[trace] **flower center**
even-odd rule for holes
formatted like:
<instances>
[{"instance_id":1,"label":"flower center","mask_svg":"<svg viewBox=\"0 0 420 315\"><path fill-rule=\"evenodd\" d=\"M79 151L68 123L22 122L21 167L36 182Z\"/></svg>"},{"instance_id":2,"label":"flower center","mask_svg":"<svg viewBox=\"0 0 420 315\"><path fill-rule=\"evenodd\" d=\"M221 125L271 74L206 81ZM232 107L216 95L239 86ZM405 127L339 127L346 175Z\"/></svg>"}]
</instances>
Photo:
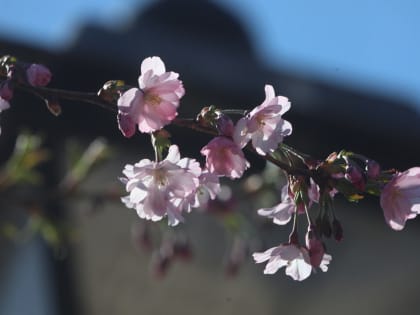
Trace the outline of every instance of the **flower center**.
<instances>
[{"instance_id":1,"label":"flower center","mask_svg":"<svg viewBox=\"0 0 420 315\"><path fill-rule=\"evenodd\" d=\"M265 122L264 121L266 117L265 116L263 113L259 113L261 114L256 115L255 119L259 127L261 127L265 125Z\"/></svg>"},{"instance_id":2,"label":"flower center","mask_svg":"<svg viewBox=\"0 0 420 315\"><path fill-rule=\"evenodd\" d=\"M153 177L155 182L156 182L158 186L164 186L167 184L167 180L166 173L163 169L155 169L153 173Z\"/></svg>"},{"instance_id":3,"label":"flower center","mask_svg":"<svg viewBox=\"0 0 420 315\"><path fill-rule=\"evenodd\" d=\"M162 99L158 95L146 93L144 99L146 103L153 106L157 106L161 103Z\"/></svg>"},{"instance_id":4,"label":"flower center","mask_svg":"<svg viewBox=\"0 0 420 315\"><path fill-rule=\"evenodd\" d=\"M396 203L402 194L400 190L396 189L392 191L391 196L391 200L393 204L397 204Z\"/></svg>"}]
</instances>

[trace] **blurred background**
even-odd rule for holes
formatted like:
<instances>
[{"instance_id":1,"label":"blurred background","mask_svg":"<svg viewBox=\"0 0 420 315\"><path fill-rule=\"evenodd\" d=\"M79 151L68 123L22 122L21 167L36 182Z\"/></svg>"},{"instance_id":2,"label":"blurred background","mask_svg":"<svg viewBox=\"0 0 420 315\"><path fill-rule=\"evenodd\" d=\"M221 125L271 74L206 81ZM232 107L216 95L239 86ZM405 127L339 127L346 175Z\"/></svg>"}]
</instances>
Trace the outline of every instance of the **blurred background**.
<instances>
[{"instance_id":1,"label":"blurred background","mask_svg":"<svg viewBox=\"0 0 420 315\"><path fill-rule=\"evenodd\" d=\"M274 276L263 276L263 265L253 265L249 251L271 247L286 240L288 229L259 223L256 230L248 227L226 227L226 216L195 213L187 216L187 223L171 231L160 225L144 225L134 212L123 207L117 200L122 188L117 180L124 165L153 155L149 139L140 135L128 140L122 137L113 114L92 105L62 101L63 115L55 117L49 113L42 101L28 95L16 93L10 109L1 113L0 160L6 165L31 151L41 162L33 178L42 177L38 184L4 190L0 195L2 237L0 241L0 314L197 314L307 314L374 314L415 313L417 292L420 288L418 241L420 235L418 222L409 222L403 232L394 232L385 224L378 200L364 200L358 205L337 201L337 212L344 226L344 241L337 246L332 240L326 244L333 260L327 273L317 273L302 283L294 282L281 270ZM293 106L284 118L293 123L294 132L285 142L320 159L342 148L361 153L383 163L383 167L403 169L419 164L420 43L418 39L420 4L415 0L295 1L253 1L249 0L203 1L169 0L163 1L117 0L31 1L0 1L0 55L11 54L22 60L46 64L53 72L52 87L91 92L97 91L107 79L122 79L135 86L141 61L148 56L161 56L169 69L179 73L187 91L180 108L181 117L194 117L203 106L213 104L226 108L252 108L263 101L265 84L272 84L278 94L288 96ZM167 269L164 261L158 262L146 239L152 235L165 246L167 239L181 239L189 248ZM179 144L183 155L200 158L197 152L210 138L170 127L173 142ZM232 212L241 214L241 222L252 219L257 205L244 197L237 197ZM60 185L67 185L72 194L63 199L51 198L50 192ZM79 174L76 191L68 174ZM250 155L257 168L247 174L262 170L264 166ZM38 140L27 133L43 138L42 150ZM90 171L80 171L80 160ZM233 188L234 193L243 183L238 181Z\"/></svg>"}]
</instances>

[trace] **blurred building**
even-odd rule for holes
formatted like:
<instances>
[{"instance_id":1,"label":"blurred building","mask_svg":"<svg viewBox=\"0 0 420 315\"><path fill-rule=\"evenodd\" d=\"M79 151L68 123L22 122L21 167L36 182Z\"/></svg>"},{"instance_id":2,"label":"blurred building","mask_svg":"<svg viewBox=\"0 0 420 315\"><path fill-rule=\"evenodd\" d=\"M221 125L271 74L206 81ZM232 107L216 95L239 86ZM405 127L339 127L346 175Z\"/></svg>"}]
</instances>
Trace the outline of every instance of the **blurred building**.
<instances>
[{"instance_id":1,"label":"blurred building","mask_svg":"<svg viewBox=\"0 0 420 315\"><path fill-rule=\"evenodd\" d=\"M420 139L419 117L409 104L377 95L297 75L291 72L273 70L259 63L253 51L253 46L243 28L232 16L210 2L173 0L157 2L141 12L133 23L125 29L112 31L92 25L84 26L74 44L66 51L54 53L0 40L0 55L12 54L24 60L44 63L52 69L54 76L51 87L85 91L97 91L106 80L121 79L136 86L141 60L148 56L159 55L165 62L168 69L179 72L187 91L180 108L180 115L194 117L202 107L212 104L226 108L251 108L261 103L264 98L264 84L273 84L277 93L289 97L292 102L292 108L285 118L293 123L294 131L286 142L321 159L332 152L343 148L361 153L383 162L386 167L394 166L403 169L416 164L420 149L416 144ZM57 118L48 113L41 102L28 95L16 95L11 109L1 114L2 135L0 139L1 151L5 157L12 146L14 138L22 127L47 133L52 150L60 150L59 143L68 138L78 137L82 139L104 136L120 148L119 163L123 156L149 150L147 137L138 136L134 141L121 138L114 115L90 105L63 101L63 114ZM91 252L82 254L93 261L97 257L121 255L122 259L130 259L130 254L120 252L125 226L112 226L119 215L108 213L90 228L83 226L83 235L87 238L82 248L101 252L97 255ZM98 267L102 274L95 273L93 262L89 267L91 280L75 280L76 284L65 287L59 297L68 302L62 302L60 314L74 313L79 294L73 293L66 296L65 290L75 290L80 282L86 281L91 285L85 293L96 297L94 303L101 304L103 298L106 305L118 291L108 287L103 295L96 294L102 285L101 276L107 277L109 269ZM337 280L322 280L307 283L298 288L296 284L275 284L286 281L282 275L266 282L257 282L256 287L259 291L266 287L283 292L290 285L294 293L305 294L302 287L307 286L313 297L301 296L312 305L327 298L331 291L325 287L329 284L345 295ZM352 293L361 282L338 275L364 266L348 267L346 251L359 255L357 246L372 241L357 237L357 231L351 229L348 245L338 250L332 273L350 287L343 286ZM382 237L395 246L406 246L410 240L406 235L403 240L383 235L393 232L372 224L372 215L357 210L352 220L350 213L342 215L354 224L353 228L377 238ZM173 128L173 139L187 152L197 152L208 138L204 136L190 138L190 132ZM373 288L359 291L371 295L377 306L364 314L388 314L386 301L379 301L373 289L386 283L382 278L373 284L371 279L364 284ZM236 283L221 284L234 290L238 301L253 299L253 292L240 291L240 286L252 285L256 277L247 275ZM208 283L211 292L200 294L213 294L214 303L226 303L224 309L211 308L213 313L236 314L233 302L219 301L217 285ZM379 251L387 265L396 260L387 261L390 249L379 249L384 244L378 239L374 248L365 249L364 255L374 255L369 251ZM133 262L117 261L114 265L122 269L119 274L128 277L126 271L135 272ZM289 313L311 309L297 300L287 309ZM127 297L126 311L112 309L108 314L119 313L130 314L135 299ZM177 282L173 279L163 285L165 294L176 288ZM313 314L323 313L329 302L325 302L323 306L312 306ZM117 278L118 271L115 267L112 274L119 286L131 280ZM205 271L204 280L211 281L214 269ZM108 228L117 231L110 234L122 239L108 239ZM280 311L268 307L265 312L274 314ZM407 299L394 297L399 306ZM344 304L349 302L343 297L333 296ZM114 165L114 179L119 175L118 167ZM129 220L124 216L119 224L126 225ZM103 314L105 308L93 307L97 312ZM94 242L108 247L95 249ZM249 310L259 310L257 301ZM185 288L193 301L194 290L189 291ZM151 284L155 293L160 290L158 286ZM410 283L409 288L418 288L418 284ZM110 242L105 245L99 241L104 238ZM380 272L374 272L372 277L381 277ZM71 281L67 275L59 281ZM145 291L132 284L133 290ZM381 217L380 213L373 216L376 221ZM68 264L59 265L67 271ZM51 174L51 186L56 175ZM155 296L152 301L158 305L158 300ZM365 258L373 264L374 258ZM192 272L200 273L195 266ZM210 296L206 303L212 305ZM197 306L190 306L195 313ZM386 266L380 266L385 274ZM258 296L263 299L263 290ZM396 286L403 285L402 279ZM341 309L345 315L348 310ZM177 302L170 298L171 303Z\"/></svg>"}]
</instances>

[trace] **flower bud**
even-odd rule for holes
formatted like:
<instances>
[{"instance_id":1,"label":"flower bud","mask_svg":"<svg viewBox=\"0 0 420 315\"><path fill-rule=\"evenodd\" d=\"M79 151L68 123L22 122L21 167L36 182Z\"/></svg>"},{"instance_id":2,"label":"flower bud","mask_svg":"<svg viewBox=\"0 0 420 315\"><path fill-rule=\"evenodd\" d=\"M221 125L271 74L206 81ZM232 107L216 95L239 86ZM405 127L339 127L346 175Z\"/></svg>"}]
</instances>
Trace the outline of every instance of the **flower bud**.
<instances>
[{"instance_id":1,"label":"flower bud","mask_svg":"<svg viewBox=\"0 0 420 315\"><path fill-rule=\"evenodd\" d=\"M230 117L225 114L221 113L219 117L217 118L216 123L216 128L220 135L229 136L227 137L232 137L234 129L234 125Z\"/></svg>"},{"instance_id":2,"label":"flower bud","mask_svg":"<svg viewBox=\"0 0 420 315\"><path fill-rule=\"evenodd\" d=\"M345 177L348 181L352 183L354 187L360 191L365 191L366 181L359 167L355 165L346 165L346 170Z\"/></svg>"},{"instance_id":3,"label":"flower bud","mask_svg":"<svg viewBox=\"0 0 420 315\"><path fill-rule=\"evenodd\" d=\"M44 86L48 85L51 79L52 75L49 69L43 65L39 64L32 64L27 68L26 72L27 80L29 84L35 87Z\"/></svg>"},{"instance_id":4,"label":"flower bud","mask_svg":"<svg viewBox=\"0 0 420 315\"><path fill-rule=\"evenodd\" d=\"M315 230L315 226L311 225L308 229L306 236L306 246L308 250L309 254L310 260L311 265L315 268L319 267L322 261L323 257L325 253L324 244L316 234Z\"/></svg>"},{"instance_id":5,"label":"flower bud","mask_svg":"<svg viewBox=\"0 0 420 315\"><path fill-rule=\"evenodd\" d=\"M335 218L334 219L332 223L332 232L334 239L338 242L342 241L343 239L343 231L342 226L339 220Z\"/></svg>"},{"instance_id":6,"label":"flower bud","mask_svg":"<svg viewBox=\"0 0 420 315\"><path fill-rule=\"evenodd\" d=\"M379 177L381 170L380 164L373 160L368 160L366 163L366 173L369 179L375 179Z\"/></svg>"},{"instance_id":7,"label":"flower bud","mask_svg":"<svg viewBox=\"0 0 420 315\"><path fill-rule=\"evenodd\" d=\"M120 80L112 80L105 82L102 88L98 91L97 95L103 100L111 103L116 102L117 102L118 98L124 93L127 88L124 81Z\"/></svg>"},{"instance_id":8,"label":"flower bud","mask_svg":"<svg viewBox=\"0 0 420 315\"><path fill-rule=\"evenodd\" d=\"M45 99L45 101L47 108L54 116L58 116L61 114L62 110L60 104L56 98L51 98L49 99Z\"/></svg>"},{"instance_id":9,"label":"flower bud","mask_svg":"<svg viewBox=\"0 0 420 315\"><path fill-rule=\"evenodd\" d=\"M212 127L214 122L218 115L215 111L218 111L215 106L214 107L213 105L202 108L196 119L199 124L204 127L208 127L208 128Z\"/></svg>"},{"instance_id":10,"label":"flower bud","mask_svg":"<svg viewBox=\"0 0 420 315\"><path fill-rule=\"evenodd\" d=\"M0 98L1 98L5 101L9 101L12 99L13 95L13 90L9 81L5 81L0 84Z\"/></svg>"},{"instance_id":11,"label":"flower bud","mask_svg":"<svg viewBox=\"0 0 420 315\"><path fill-rule=\"evenodd\" d=\"M347 165L346 168L345 178L352 183L356 183L360 181L363 177L361 172L359 168L353 165Z\"/></svg>"}]
</instances>

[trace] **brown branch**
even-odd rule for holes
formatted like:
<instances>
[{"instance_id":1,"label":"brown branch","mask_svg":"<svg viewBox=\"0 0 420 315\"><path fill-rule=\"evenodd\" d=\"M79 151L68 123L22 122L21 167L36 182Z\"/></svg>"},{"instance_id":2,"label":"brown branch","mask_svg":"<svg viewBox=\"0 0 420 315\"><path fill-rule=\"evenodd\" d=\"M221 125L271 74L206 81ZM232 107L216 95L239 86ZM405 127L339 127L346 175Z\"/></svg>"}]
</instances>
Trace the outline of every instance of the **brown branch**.
<instances>
[{"instance_id":1,"label":"brown branch","mask_svg":"<svg viewBox=\"0 0 420 315\"><path fill-rule=\"evenodd\" d=\"M106 101L100 97L95 93L88 92L72 91L42 87L34 87L26 85L17 85L16 88L44 99L61 99L73 101L93 104L115 113L118 111L117 105L114 103ZM308 169L293 167L275 158L269 154L262 156L258 154L253 147L249 145L245 147L249 151L274 164L285 171L290 175L298 175L310 177L314 177L315 176L314 172ZM214 136L219 134L213 129L205 127L196 122L195 119L176 118L171 122L178 127L187 128L202 133ZM286 149L292 152L296 155L297 151L287 146ZM301 157L307 158L307 155L302 154ZM236 113L238 110L228 110Z\"/></svg>"},{"instance_id":2,"label":"brown branch","mask_svg":"<svg viewBox=\"0 0 420 315\"><path fill-rule=\"evenodd\" d=\"M59 99L63 99L73 101L88 103L96 105L113 112L117 112L117 105L106 101L101 98L95 93L87 92L71 91L59 89L55 89L42 87L34 87L26 85L18 85L17 88L23 91L27 92L43 99L48 99L52 98Z\"/></svg>"}]
</instances>

